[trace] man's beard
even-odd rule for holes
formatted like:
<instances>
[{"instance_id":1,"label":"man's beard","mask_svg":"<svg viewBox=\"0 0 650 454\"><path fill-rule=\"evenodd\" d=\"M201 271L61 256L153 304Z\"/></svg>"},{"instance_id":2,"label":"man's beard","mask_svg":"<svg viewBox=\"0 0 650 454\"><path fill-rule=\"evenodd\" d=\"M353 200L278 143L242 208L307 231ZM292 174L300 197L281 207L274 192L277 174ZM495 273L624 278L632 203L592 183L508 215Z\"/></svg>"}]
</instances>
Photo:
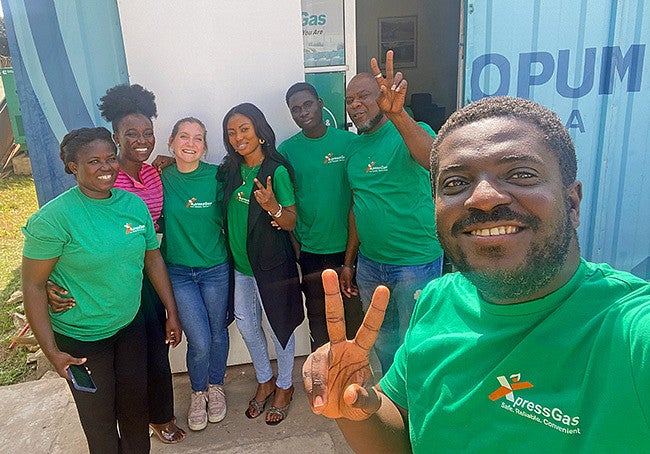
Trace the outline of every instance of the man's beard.
<instances>
[{"instance_id":1,"label":"man's beard","mask_svg":"<svg viewBox=\"0 0 650 454\"><path fill-rule=\"evenodd\" d=\"M365 133L371 130L378 125L381 121L384 115L381 111L377 116L373 118L368 120L365 122L358 125L354 125L356 126L359 133Z\"/></svg>"},{"instance_id":2,"label":"man's beard","mask_svg":"<svg viewBox=\"0 0 650 454\"><path fill-rule=\"evenodd\" d=\"M489 301L510 300L517 300L526 301L527 296L546 286L551 280L557 276L564 264L568 255L571 240L577 236L568 213L569 207L566 203L566 216L556 222L551 234L531 244L522 265L511 269L483 270L473 268L468 261L466 256L460 248L451 246L444 236L439 234L439 240L451 263L476 286L482 296ZM464 223L472 224L474 217L484 217L491 220L523 220L530 229L534 230L538 229L541 222L538 217L517 215L506 207L494 209L491 213L479 213L475 216L471 216ZM459 230L462 225L453 225L452 232ZM492 252L496 255L501 251L496 246Z\"/></svg>"}]
</instances>

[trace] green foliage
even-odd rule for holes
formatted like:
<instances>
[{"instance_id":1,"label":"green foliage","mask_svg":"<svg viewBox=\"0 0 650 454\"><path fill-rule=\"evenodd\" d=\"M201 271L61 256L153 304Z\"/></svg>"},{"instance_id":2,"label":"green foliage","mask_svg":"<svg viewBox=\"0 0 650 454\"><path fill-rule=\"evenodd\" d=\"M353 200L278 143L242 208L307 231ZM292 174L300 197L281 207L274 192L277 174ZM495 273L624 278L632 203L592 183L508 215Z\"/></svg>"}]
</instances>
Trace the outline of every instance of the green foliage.
<instances>
[{"instance_id":1,"label":"green foliage","mask_svg":"<svg viewBox=\"0 0 650 454\"><path fill-rule=\"evenodd\" d=\"M27 349L23 347L18 347L8 350L12 337L17 334L18 329L13 324L13 312L20 312L18 304L10 305L6 303L9 298L15 291L20 289L20 269L23 239L20 227L25 224L28 217L35 212L38 208L32 176L13 176L0 180L0 386L24 381L30 378L34 368L26 364Z\"/></svg>"}]
</instances>

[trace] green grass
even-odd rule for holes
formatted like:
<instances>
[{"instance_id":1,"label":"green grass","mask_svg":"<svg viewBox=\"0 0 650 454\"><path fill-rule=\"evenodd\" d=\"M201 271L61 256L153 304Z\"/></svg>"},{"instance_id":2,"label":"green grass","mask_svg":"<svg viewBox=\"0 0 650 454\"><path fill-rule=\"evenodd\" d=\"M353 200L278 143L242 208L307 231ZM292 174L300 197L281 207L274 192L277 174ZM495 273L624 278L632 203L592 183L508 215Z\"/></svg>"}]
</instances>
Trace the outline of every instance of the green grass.
<instances>
[{"instance_id":1,"label":"green grass","mask_svg":"<svg viewBox=\"0 0 650 454\"><path fill-rule=\"evenodd\" d=\"M33 378L33 367L26 364L26 357L29 352L25 347L18 347L8 350L12 337L18 332L13 323L13 313L17 311L17 305L11 305L5 304L13 292L20 289L20 269L22 253L23 237L20 229L25 223L28 217L35 212L38 208L33 180L31 176L11 176L0 180L0 385L5 385L22 382Z\"/></svg>"}]
</instances>

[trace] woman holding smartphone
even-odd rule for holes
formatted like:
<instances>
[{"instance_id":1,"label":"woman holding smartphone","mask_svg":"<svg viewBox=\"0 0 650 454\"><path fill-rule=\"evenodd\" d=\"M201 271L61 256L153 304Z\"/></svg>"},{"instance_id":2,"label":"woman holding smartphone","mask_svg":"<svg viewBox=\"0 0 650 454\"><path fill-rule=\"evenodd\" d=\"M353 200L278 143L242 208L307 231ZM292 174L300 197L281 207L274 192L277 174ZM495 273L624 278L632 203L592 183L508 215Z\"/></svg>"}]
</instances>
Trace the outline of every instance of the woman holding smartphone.
<instances>
[{"instance_id":1,"label":"woman holding smartphone","mask_svg":"<svg viewBox=\"0 0 650 454\"><path fill-rule=\"evenodd\" d=\"M77 185L46 204L30 218L23 230L25 241L23 252L22 277L25 311L33 331L43 351L60 376L68 378L68 365L87 365L98 390L93 393L71 388L90 450L94 453L147 453L150 447L147 414L147 343L145 326L139 310L143 269L147 274L167 310L166 341L175 346L181 339L181 330L171 285L160 253L151 215L143 201L135 195L113 187L118 171L117 153L110 132L104 128L83 128L69 132L61 142L60 153L66 172L75 175ZM48 312L46 284L50 276L74 295L75 305L66 311L58 313Z\"/></svg>"},{"instance_id":2,"label":"woman holding smartphone","mask_svg":"<svg viewBox=\"0 0 650 454\"><path fill-rule=\"evenodd\" d=\"M161 179L156 169L145 162L151 154L155 145L155 138L152 119L157 116L157 110L154 93L137 84L112 86L100 100L98 107L103 117L112 124L114 140L118 147L118 158L119 170L114 187L128 191L140 197L146 204L157 232L163 204L163 191ZM148 407L150 427L162 442L171 444L181 442L186 435L184 430L177 426L174 414L174 398L171 369L169 361L169 345L165 343L166 311L149 279L145 276L142 284L141 301L141 309L147 332L147 370L149 403ZM50 305L54 313L67 310L74 305L73 295L54 283L50 283L48 294Z\"/></svg>"}]
</instances>

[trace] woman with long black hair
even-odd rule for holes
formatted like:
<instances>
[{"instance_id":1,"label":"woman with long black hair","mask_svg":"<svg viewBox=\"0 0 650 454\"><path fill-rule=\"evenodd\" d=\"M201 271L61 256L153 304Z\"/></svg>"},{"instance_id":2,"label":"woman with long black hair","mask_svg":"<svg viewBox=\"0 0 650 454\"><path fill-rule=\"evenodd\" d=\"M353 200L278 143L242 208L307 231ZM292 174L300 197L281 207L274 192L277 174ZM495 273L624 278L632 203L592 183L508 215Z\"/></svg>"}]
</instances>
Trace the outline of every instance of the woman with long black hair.
<instances>
[{"instance_id":1,"label":"woman with long black hair","mask_svg":"<svg viewBox=\"0 0 650 454\"><path fill-rule=\"evenodd\" d=\"M235 319L252 359L258 383L257 390L245 413L248 418L255 418L262 414L268 401L272 398L272 403L266 414L266 424L277 425L286 418L293 391L292 376L295 346L294 330L303 321L304 313L296 261L289 234L296 224L295 200L291 165L276 150L274 133L262 112L254 104L244 103L232 108L223 119L223 134L227 155L220 167L218 177L224 185L224 210L226 214L227 236L234 263L234 309ZM277 378L273 375L262 325L263 312L271 325L270 334L276 350L278 369Z\"/></svg>"}]
</instances>

